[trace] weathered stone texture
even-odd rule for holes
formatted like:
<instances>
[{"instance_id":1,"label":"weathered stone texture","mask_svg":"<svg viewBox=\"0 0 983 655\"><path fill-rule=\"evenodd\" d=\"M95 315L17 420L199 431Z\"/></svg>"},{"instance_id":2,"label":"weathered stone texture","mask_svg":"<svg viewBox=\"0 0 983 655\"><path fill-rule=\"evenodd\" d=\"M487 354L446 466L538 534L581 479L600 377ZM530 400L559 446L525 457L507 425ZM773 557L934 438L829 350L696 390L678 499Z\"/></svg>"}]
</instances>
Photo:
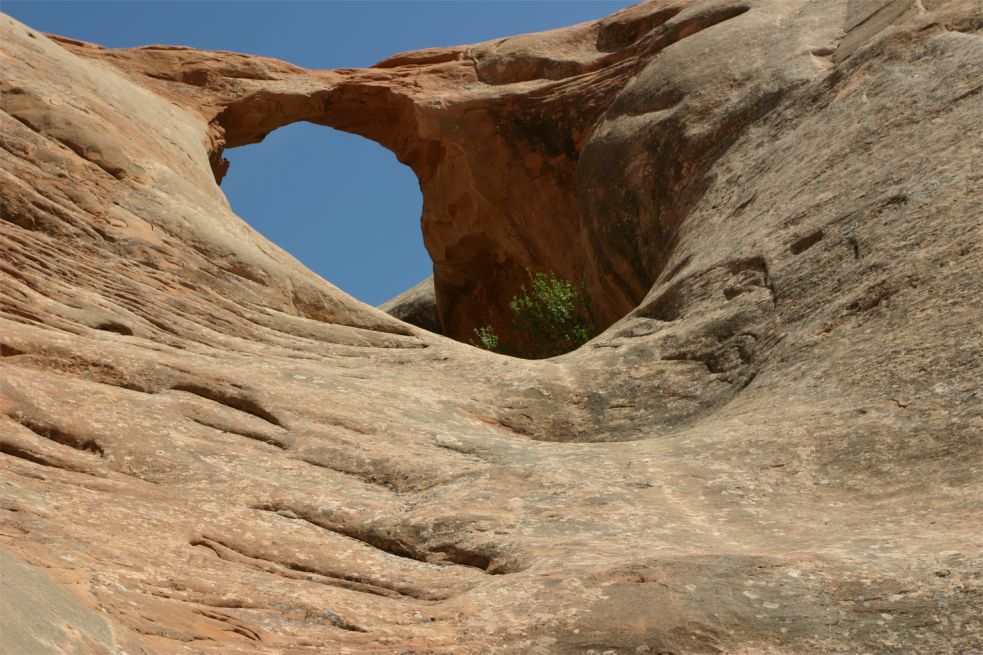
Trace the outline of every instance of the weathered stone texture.
<instances>
[{"instance_id":1,"label":"weathered stone texture","mask_svg":"<svg viewBox=\"0 0 983 655\"><path fill-rule=\"evenodd\" d=\"M983 645L983 452L980 396L983 9L973 0L656 0L593 23L470 46L403 53L365 70L311 71L263 57L162 46L117 50L46 36L0 15L2 210L0 296L0 537L4 551L4 648L57 652L196 653L966 653ZM361 134L390 148L420 179L437 306L446 335L460 339L487 322L506 330L503 308L529 265L587 283L607 331L574 353L543 362L504 358L417 328L346 296L237 219L215 181L226 172L221 153L300 119ZM54 585L65 592L39 611L37 594Z\"/></svg>"}]
</instances>

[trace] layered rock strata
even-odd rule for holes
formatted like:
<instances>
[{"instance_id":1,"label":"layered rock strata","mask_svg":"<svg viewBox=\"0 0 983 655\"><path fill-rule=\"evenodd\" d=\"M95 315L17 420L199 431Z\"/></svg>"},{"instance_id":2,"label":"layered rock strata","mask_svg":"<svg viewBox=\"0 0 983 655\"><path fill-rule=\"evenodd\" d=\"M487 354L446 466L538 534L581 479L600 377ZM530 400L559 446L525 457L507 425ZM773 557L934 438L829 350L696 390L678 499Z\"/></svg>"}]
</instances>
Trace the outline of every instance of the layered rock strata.
<instances>
[{"instance_id":1,"label":"layered rock strata","mask_svg":"<svg viewBox=\"0 0 983 655\"><path fill-rule=\"evenodd\" d=\"M983 642L980 360L980 130L983 11L970 0L704 0L644 2L598 22L470 46L399 54L367 70L311 71L262 57L165 46L113 50L43 34L2 16L2 150L0 478L4 646L26 652L145 653L653 653L970 652ZM607 330L575 353L542 362L504 358L412 326L347 296L249 228L232 213L220 187L224 149L258 141L273 129L301 119L361 134L388 147L419 176L440 321L451 338L491 322L528 265L586 280Z\"/></svg>"}]
</instances>

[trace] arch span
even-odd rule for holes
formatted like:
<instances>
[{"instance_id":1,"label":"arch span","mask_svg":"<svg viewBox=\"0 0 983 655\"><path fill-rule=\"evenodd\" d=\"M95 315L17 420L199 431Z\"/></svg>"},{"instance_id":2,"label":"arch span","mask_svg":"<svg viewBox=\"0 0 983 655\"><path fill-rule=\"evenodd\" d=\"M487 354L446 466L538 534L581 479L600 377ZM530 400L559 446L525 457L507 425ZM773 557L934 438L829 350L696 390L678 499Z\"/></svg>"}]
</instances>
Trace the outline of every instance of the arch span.
<instances>
[{"instance_id":1,"label":"arch span","mask_svg":"<svg viewBox=\"0 0 983 655\"><path fill-rule=\"evenodd\" d=\"M364 136L389 149L417 175L424 200L422 222L424 242L434 264L434 284L440 318L446 335L466 342L476 326L491 325L502 335L509 334L506 305L526 277L525 268L554 271L564 278L583 282L593 299L596 323L604 329L640 303L663 268L671 251L675 230L694 194L680 192L697 184L729 131L704 131L697 139L681 138L687 129L679 114L659 123L648 147L665 157L641 167L599 156L587 170L580 165L582 150L618 131L602 124L624 88L657 53L711 26L747 12L744 2L697 4L681 1L636 5L598 21L533 35L518 36L477 45L424 50L396 55L370 68L311 71L267 58L160 46L103 53L130 70L153 78L154 90L199 114L207 127L205 143L215 180L225 175L224 149L257 142L272 130L301 120ZM687 92L686 80L669 80L665 99L654 104L667 109L680 105ZM630 99L612 117L630 123L635 110ZM609 208L634 206L636 215L612 215ZM656 189L655 197L629 197L636 189ZM727 108L698 106L695 117ZM741 115L728 123L732 127L754 117ZM644 183L649 173L657 177L655 185Z\"/></svg>"},{"instance_id":2,"label":"arch span","mask_svg":"<svg viewBox=\"0 0 983 655\"><path fill-rule=\"evenodd\" d=\"M440 316L446 335L466 341L475 327L490 324L505 333L509 326L500 313L525 277L524 267L555 270L566 278L586 281L598 303L601 322L609 325L640 299L600 285L580 220L575 183L579 144L597 114L570 112L568 99L559 94L544 98L477 100L457 90L460 81L477 81L470 61L457 57L426 66L445 70L428 78L441 83L428 90L432 98L423 101L424 90L404 83L417 66L371 69L342 77L323 75L323 88L311 93L260 91L231 101L212 121L214 139L211 159L217 180L226 172L221 155L223 149L258 142L274 129L296 121L307 121L367 137L386 147L415 172L424 198L422 224L425 245L434 263L434 280ZM516 102L528 106L517 112Z\"/></svg>"}]
</instances>

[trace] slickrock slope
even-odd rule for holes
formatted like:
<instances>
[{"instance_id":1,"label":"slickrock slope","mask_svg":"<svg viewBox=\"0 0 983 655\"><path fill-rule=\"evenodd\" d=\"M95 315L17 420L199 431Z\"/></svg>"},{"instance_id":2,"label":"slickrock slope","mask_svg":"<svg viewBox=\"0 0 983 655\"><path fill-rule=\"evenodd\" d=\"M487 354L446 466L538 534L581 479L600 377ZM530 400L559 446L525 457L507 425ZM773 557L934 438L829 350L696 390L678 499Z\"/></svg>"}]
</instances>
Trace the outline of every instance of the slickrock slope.
<instances>
[{"instance_id":1,"label":"slickrock slope","mask_svg":"<svg viewBox=\"0 0 983 655\"><path fill-rule=\"evenodd\" d=\"M2 152L0 478L3 650L13 653L959 653L983 647L983 451L980 397L983 9L972 0L696 0L642 3L596 23L471 46L400 54L367 70L309 71L262 57L161 46L116 51L40 34L2 15ZM496 317L527 264L586 279L608 330L577 352L544 362L507 359L425 331L355 301L307 270L233 215L219 187L223 149L254 142L278 127L302 119L377 139L416 171L425 197L423 223L444 330L457 339Z\"/></svg>"},{"instance_id":2,"label":"slickrock slope","mask_svg":"<svg viewBox=\"0 0 983 655\"><path fill-rule=\"evenodd\" d=\"M442 330L437 309L433 277L431 276L414 286L379 306L381 310L401 320L436 333L441 334Z\"/></svg>"}]
</instances>

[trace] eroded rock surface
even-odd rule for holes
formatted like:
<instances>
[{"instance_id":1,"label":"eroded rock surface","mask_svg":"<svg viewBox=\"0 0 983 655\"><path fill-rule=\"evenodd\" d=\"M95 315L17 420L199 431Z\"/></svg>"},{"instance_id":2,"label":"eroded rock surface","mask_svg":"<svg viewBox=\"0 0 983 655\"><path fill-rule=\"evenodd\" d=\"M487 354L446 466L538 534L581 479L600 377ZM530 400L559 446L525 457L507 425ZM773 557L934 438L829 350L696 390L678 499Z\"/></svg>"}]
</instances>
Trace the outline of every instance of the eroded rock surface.
<instances>
[{"instance_id":1,"label":"eroded rock surface","mask_svg":"<svg viewBox=\"0 0 983 655\"><path fill-rule=\"evenodd\" d=\"M3 16L2 44L2 351L0 533L18 585L5 585L4 633L43 652L210 653L654 653L969 652L983 643L980 361L980 131L983 11L973 1L703 0L646 2L594 23L471 46L399 54L370 69L314 72L260 57L160 46L117 51L44 35ZM425 197L423 232L434 262L437 303L446 334L458 338L489 322L528 264L586 280L608 330L579 351L545 362L507 359L422 330L349 298L234 217L219 187L223 149L256 141L278 127L302 119L377 139L417 172ZM33 586L63 589L43 626L31 608Z\"/></svg>"}]
</instances>

